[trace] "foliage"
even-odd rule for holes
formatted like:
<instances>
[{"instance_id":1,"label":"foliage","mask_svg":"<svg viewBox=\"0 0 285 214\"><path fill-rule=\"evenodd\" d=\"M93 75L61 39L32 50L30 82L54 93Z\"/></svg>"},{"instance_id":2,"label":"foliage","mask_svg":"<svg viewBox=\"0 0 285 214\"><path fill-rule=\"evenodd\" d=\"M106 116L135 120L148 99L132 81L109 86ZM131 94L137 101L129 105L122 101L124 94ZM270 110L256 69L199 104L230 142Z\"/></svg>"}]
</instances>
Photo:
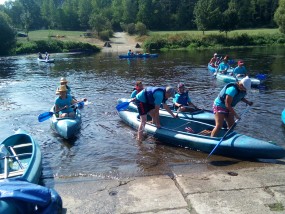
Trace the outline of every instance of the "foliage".
<instances>
[{"instance_id":1,"label":"foliage","mask_svg":"<svg viewBox=\"0 0 285 214\"><path fill-rule=\"evenodd\" d=\"M8 15L3 12L0 11L0 42L0 55L4 55L9 53L9 51L13 48L16 43L16 33L11 26L11 21L8 16Z\"/></svg>"},{"instance_id":2,"label":"foliage","mask_svg":"<svg viewBox=\"0 0 285 214\"><path fill-rule=\"evenodd\" d=\"M139 22L135 24L135 29L136 33L140 36L147 35L147 30L146 25L140 22Z\"/></svg>"},{"instance_id":3,"label":"foliage","mask_svg":"<svg viewBox=\"0 0 285 214\"><path fill-rule=\"evenodd\" d=\"M279 29L281 33L285 33L285 0L279 0L279 7L278 7L274 16L274 19L279 27Z\"/></svg>"}]
</instances>

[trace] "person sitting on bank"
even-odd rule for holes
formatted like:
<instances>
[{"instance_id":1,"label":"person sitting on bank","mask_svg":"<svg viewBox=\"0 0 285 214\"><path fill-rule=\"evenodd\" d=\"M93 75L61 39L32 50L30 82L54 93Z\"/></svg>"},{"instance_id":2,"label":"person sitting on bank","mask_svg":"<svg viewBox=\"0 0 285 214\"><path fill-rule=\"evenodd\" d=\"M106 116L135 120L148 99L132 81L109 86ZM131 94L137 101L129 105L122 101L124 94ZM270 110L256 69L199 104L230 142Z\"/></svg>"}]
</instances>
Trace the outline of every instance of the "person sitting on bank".
<instances>
[{"instance_id":1,"label":"person sitting on bank","mask_svg":"<svg viewBox=\"0 0 285 214\"><path fill-rule=\"evenodd\" d=\"M209 63L212 67L217 67L218 65L218 60L219 60L217 56L217 53L215 53L213 57L211 59Z\"/></svg>"},{"instance_id":2,"label":"person sitting on bank","mask_svg":"<svg viewBox=\"0 0 285 214\"><path fill-rule=\"evenodd\" d=\"M40 53L39 51L38 56L39 59L43 59L41 52Z\"/></svg>"},{"instance_id":3,"label":"person sitting on bank","mask_svg":"<svg viewBox=\"0 0 285 214\"><path fill-rule=\"evenodd\" d=\"M178 86L178 93L176 93L174 98L173 101L175 109L177 109L182 112L192 112L198 109L191 101L190 97L189 96L188 91L185 90L185 85L183 83L179 83Z\"/></svg>"},{"instance_id":4,"label":"person sitting on bank","mask_svg":"<svg viewBox=\"0 0 285 214\"><path fill-rule=\"evenodd\" d=\"M63 76L60 80L60 85L57 89L56 91L56 95L60 94L59 93L58 90L60 87L60 86L64 85L67 89L67 94L70 95L71 95L71 90L70 86L67 85L68 82L66 78L64 77Z\"/></svg>"},{"instance_id":5,"label":"person sitting on bank","mask_svg":"<svg viewBox=\"0 0 285 214\"><path fill-rule=\"evenodd\" d=\"M59 110L59 118L70 117L74 117L75 115L74 109L70 107L77 102L71 97L72 96L67 94L67 89L65 85L61 85L57 91L59 93L59 97L55 99L55 112L58 112Z\"/></svg>"},{"instance_id":6,"label":"person sitting on bank","mask_svg":"<svg viewBox=\"0 0 285 214\"><path fill-rule=\"evenodd\" d=\"M167 99L171 97L174 97L175 93L175 91L173 87L167 86L169 87L147 87L139 93L137 94L135 99L139 114L140 118L140 124L138 128L137 140L142 142L143 135L143 131L146 124L147 118L147 114L148 114L152 117L152 121L154 125L158 128L162 128L161 127L159 116L159 111L161 103L165 109L172 117L176 118L176 117L166 103Z\"/></svg>"},{"instance_id":7,"label":"person sitting on bank","mask_svg":"<svg viewBox=\"0 0 285 214\"><path fill-rule=\"evenodd\" d=\"M233 72L236 77L243 77L248 76L247 70L244 65L244 62L241 60L238 61L238 66L235 68Z\"/></svg>"},{"instance_id":8,"label":"person sitting on bank","mask_svg":"<svg viewBox=\"0 0 285 214\"><path fill-rule=\"evenodd\" d=\"M228 70L230 67L230 65L228 63L228 56L226 56L225 58L224 56L223 62L219 64L219 67L218 65L217 72L213 75L216 75L218 73L226 74Z\"/></svg>"},{"instance_id":9,"label":"person sitting on bank","mask_svg":"<svg viewBox=\"0 0 285 214\"><path fill-rule=\"evenodd\" d=\"M235 121L234 118L239 119L240 119L239 115L235 112L234 108L237 103L241 101L251 106L253 102L248 101L245 97L248 92L250 91L251 87L251 82L250 78L246 77L240 81L236 83L230 83L225 86L220 92L216 99L214 100L213 107L213 111L215 115L215 126L211 133L211 137L213 137L217 136L223 125L224 121L225 120L227 124L228 128L231 128Z\"/></svg>"},{"instance_id":10,"label":"person sitting on bank","mask_svg":"<svg viewBox=\"0 0 285 214\"><path fill-rule=\"evenodd\" d=\"M144 89L144 87L142 81L137 81L135 85L135 89L134 87L132 94L131 92L131 97L129 98L135 98L138 93Z\"/></svg>"}]
</instances>

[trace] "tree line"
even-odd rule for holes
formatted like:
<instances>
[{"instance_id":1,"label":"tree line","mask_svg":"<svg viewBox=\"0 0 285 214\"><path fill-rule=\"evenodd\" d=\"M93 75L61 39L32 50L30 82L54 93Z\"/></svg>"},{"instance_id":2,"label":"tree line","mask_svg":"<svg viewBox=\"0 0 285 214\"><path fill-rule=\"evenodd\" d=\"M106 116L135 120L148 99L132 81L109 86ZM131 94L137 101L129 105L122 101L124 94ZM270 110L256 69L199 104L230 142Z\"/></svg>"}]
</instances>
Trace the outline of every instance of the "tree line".
<instances>
[{"instance_id":1,"label":"tree line","mask_svg":"<svg viewBox=\"0 0 285 214\"><path fill-rule=\"evenodd\" d=\"M196 29L204 31L218 29L222 31L228 31L233 29L246 28L276 27L277 26L274 20L274 15L278 7L278 0L179 0L81 0L11 0L2 5L0 10L6 13L10 18L14 27L20 29L33 30L40 29L83 30L92 29L97 31L108 30L121 30L129 24L142 23L150 30L191 30Z\"/></svg>"}]
</instances>

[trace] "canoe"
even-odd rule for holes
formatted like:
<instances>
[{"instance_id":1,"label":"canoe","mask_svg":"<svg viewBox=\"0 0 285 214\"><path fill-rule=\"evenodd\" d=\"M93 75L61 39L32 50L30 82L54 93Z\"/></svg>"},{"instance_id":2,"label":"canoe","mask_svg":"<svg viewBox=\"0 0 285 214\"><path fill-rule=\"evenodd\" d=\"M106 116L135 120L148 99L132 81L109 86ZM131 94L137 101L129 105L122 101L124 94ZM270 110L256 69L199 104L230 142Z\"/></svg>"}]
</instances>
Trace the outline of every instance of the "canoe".
<instances>
[{"instance_id":1,"label":"canoe","mask_svg":"<svg viewBox=\"0 0 285 214\"><path fill-rule=\"evenodd\" d=\"M48 59L50 60L42 59L38 59L40 58L36 59L40 62L50 63L54 63L55 61L55 59Z\"/></svg>"},{"instance_id":2,"label":"canoe","mask_svg":"<svg viewBox=\"0 0 285 214\"><path fill-rule=\"evenodd\" d=\"M285 123L285 109L284 109L281 115L281 119L284 125Z\"/></svg>"},{"instance_id":3,"label":"canoe","mask_svg":"<svg viewBox=\"0 0 285 214\"><path fill-rule=\"evenodd\" d=\"M132 54L134 55L123 54L119 55L119 58L154 58L158 57L158 54L153 54L146 53L142 54Z\"/></svg>"},{"instance_id":4,"label":"canoe","mask_svg":"<svg viewBox=\"0 0 285 214\"><path fill-rule=\"evenodd\" d=\"M226 74L217 73L216 76L217 80L222 81L226 83L236 82L236 78L234 76ZM259 86L261 82L260 81L260 80L256 78L250 77L251 81L251 86L254 87ZM244 78L242 77L238 77L239 78L237 78L239 82L240 80Z\"/></svg>"},{"instance_id":5,"label":"canoe","mask_svg":"<svg viewBox=\"0 0 285 214\"><path fill-rule=\"evenodd\" d=\"M208 70L213 73L217 71L215 70L218 69L214 67L210 64L208 64Z\"/></svg>"},{"instance_id":6,"label":"canoe","mask_svg":"<svg viewBox=\"0 0 285 214\"><path fill-rule=\"evenodd\" d=\"M147 123L145 127L145 133L152 135L159 140L166 143L181 147L204 152L206 153L210 153L220 140L227 130L223 128L220 132L218 137L209 137L210 133L215 126L208 124L192 120L187 120L180 118L174 118L166 116L160 116L161 128L157 129L153 124ZM214 154L244 159L255 159L259 158L266 159L277 159L285 157L285 150L281 147L265 141L241 134L239 134L233 131L226 136L220 145L216 150ZM120 117L126 124L135 129L137 129L140 123L139 119L137 117L138 113L137 112L125 110L125 111L118 111Z\"/></svg>"},{"instance_id":7,"label":"canoe","mask_svg":"<svg viewBox=\"0 0 285 214\"><path fill-rule=\"evenodd\" d=\"M204 110L203 109L193 112L179 112L178 115L181 118L186 119L190 119L198 121L215 125L215 117L213 112L208 110ZM164 109L160 109L159 112L160 115L165 116L170 116L170 114ZM130 103L128 109L133 111L137 111L137 107L134 103ZM120 98L122 99L118 99L117 103L128 102L129 100L130 99ZM171 109L176 116L177 112L177 111L173 109L173 106L170 106ZM226 123L225 126L226 128Z\"/></svg>"},{"instance_id":8,"label":"canoe","mask_svg":"<svg viewBox=\"0 0 285 214\"><path fill-rule=\"evenodd\" d=\"M63 118L57 118L55 114L51 117L50 122L51 128L56 132L62 137L66 139L69 139L75 136L79 131L81 127L81 114L79 109L76 109L76 113L74 118L67 117ZM53 108L51 110L53 113Z\"/></svg>"},{"instance_id":9,"label":"canoe","mask_svg":"<svg viewBox=\"0 0 285 214\"><path fill-rule=\"evenodd\" d=\"M41 175L42 167L41 157L41 153L40 148L37 142L28 134L22 130L19 130L13 135L4 140L0 145L0 179L6 179L21 178L26 180L29 182L37 184Z\"/></svg>"}]
</instances>

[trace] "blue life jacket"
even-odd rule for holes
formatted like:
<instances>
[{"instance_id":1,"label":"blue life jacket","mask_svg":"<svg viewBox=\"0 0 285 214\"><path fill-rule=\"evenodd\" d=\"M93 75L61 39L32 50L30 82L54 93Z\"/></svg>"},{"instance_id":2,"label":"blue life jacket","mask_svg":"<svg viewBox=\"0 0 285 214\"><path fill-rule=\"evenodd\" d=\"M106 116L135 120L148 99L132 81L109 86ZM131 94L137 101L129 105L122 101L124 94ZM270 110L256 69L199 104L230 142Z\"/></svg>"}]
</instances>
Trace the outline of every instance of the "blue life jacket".
<instances>
[{"instance_id":1,"label":"blue life jacket","mask_svg":"<svg viewBox=\"0 0 285 214\"><path fill-rule=\"evenodd\" d=\"M182 104L183 106L187 106L188 102L188 91L185 92L181 94L180 95L176 101L176 103Z\"/></svg>"},{"instance_id":2,"label":"blue life jacket","mask_svg":"<svg viewBox=\"0 0 285 214\"><path fill-rule=\"evenodd\" d=\"M164 87L148 87L144 89L145 91L145 95L146 101L148 104L155 105L154 102L155 98L154 100L153 94L157 91L162 91L163 93L163 99L162 103L165 103L167 99L165 99L166 88Z\"/></svg>"},{"instance_id":3,"label":"blue life jacket","mask_svg":"<svg viewBox=\"0 0 285 214\"><path fill-rule=\"evenodd\" d=\"M227 84L221 91L220 90L219 97L222 103L225 103L226 94L225 93L227 88L232 87L230 86L234 86L235 88L238 92L233 98L233 100L231 104L232 108L233 107L246 96L246 92L244 91L239 90L238 85L235 83L231 83Z\"/></svg>"}]
</instances>

